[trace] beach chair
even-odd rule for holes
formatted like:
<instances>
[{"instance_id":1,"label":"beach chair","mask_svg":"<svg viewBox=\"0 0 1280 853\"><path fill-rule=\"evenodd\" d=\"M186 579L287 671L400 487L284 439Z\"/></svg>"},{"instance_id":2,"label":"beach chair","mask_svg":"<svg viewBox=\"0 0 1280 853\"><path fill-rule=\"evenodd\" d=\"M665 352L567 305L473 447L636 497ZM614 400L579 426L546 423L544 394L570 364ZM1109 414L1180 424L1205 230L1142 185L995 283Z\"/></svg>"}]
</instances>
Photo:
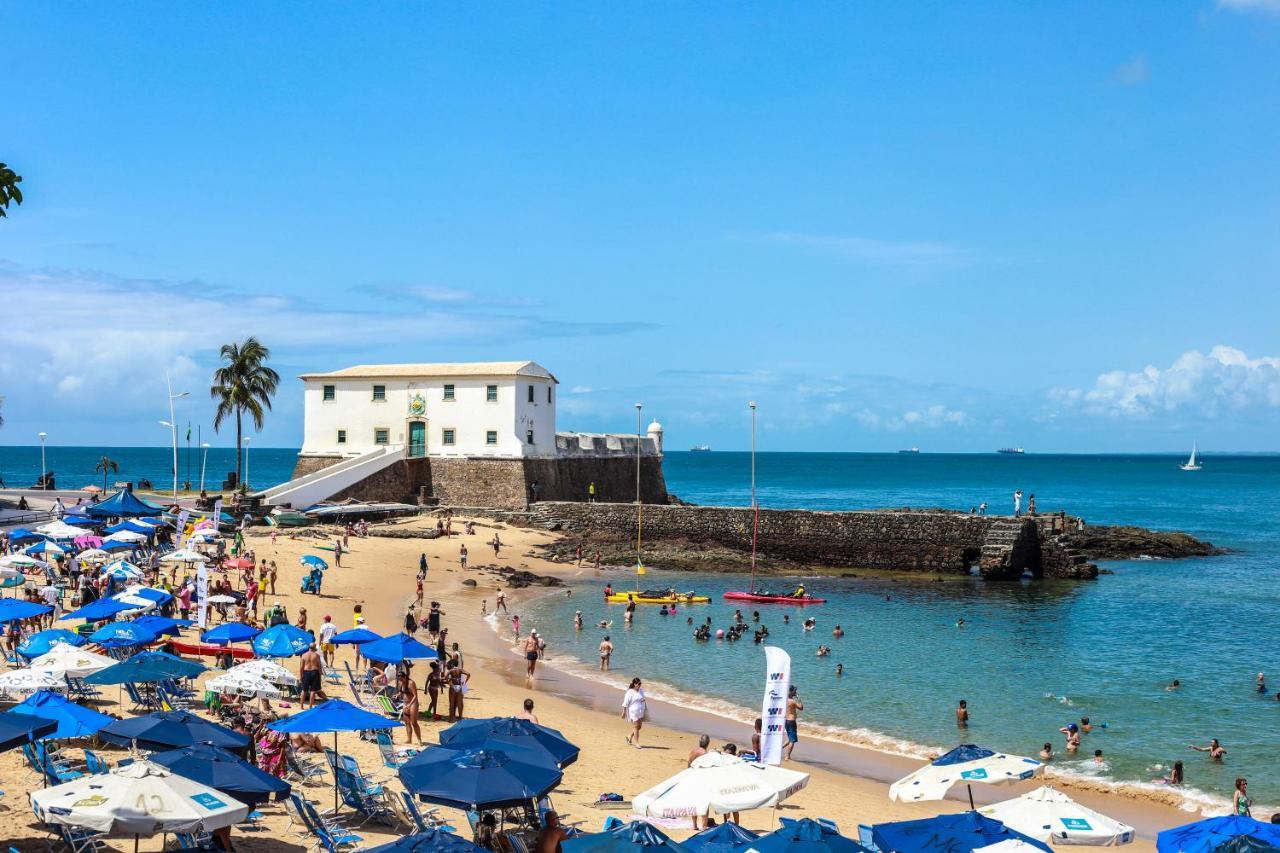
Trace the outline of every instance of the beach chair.
<instances>
[{"instance_id":1,"label":"beach chair","mask_svg":"<svg viewBox=\"0 0 1280 853\"><path fill-rule=\"evenodd\" d=\"M102 695L100 691L91 685L89 685L81 678L77 678L67 677L68 688L68 692L71 698L83 700L99 698Z\"/></svg>"},{"instance_id":2,"label":"beach chair","mask_svg":"<svg viewBox=\"0 0 1280 853\"><path fill-rule=\"evenodd\" d=\"M214 846L213 838L207 833L201 832L195 833L174 833L178 844L177 850L194 851L216 850L220 848Z\"/></svg>"},{"instance_id":3,"label":"beach chair","mask_svg":"<svg viewBox=\"0 0 1280 853\"><path fill-rule=\"evenodd\" d=\"M390 734L385 730L378 730L375 734L375 740L380 754L386 767L390 769L397 769L409 759L416 755L418 751L410 748L396 749Z\"/></svg>"},{"instance_id":4,"label":"beach chair","mask_svg":"<svg viewBox=\"0 0 1280 853\"><path fill-rule=\"evenodd\" d=\"M343 803L364 817L360 825L372 819L391 824L396 823L396 816L381 785L368 786L339 763L337 773L339 794Z\"/></svg>"},{"instance_id":5,"label":"beach chair","mask_svg":"<svg viewBox=\"0 0 1280 853\"><path fill-rule=\"evenodd\" d=\"M53 825L46 824L50 830L71 853L97 853L108 849L101 839L102 835L80 827L72 827L59 824Z\"/></svg>"},{"instance_id":6,"label":"beach chair","mask_svg":"<svg viewBox=\"0 0 1280 853\"><path fill-rule=\"evenodd\" d=\"M291 747L286 751L286 774L285 779L292 784L304 785L319 777L326 776L323 766L305 759Z\"/></svg>"},{"instance_id":7,"label":"beach chair","mask_svg":"<svg viewBox=\"0 0 1280 853\"><path fill-rule=\"evenodd\" d=\"M330 666L323 666L323 675L327 683L339 686L343 683L342 675L334 668Z\"/></svg>"},{"instance_id":8,"label":"beach chair","mask_svg":"<svg viewBox=\"0 0 1280 853\"><path fill-rule=\"evenodd\" d=\"M878 853L879 847L874 843L872 827L864 824L858 824L858 843L874 853Z\"/></svg>"},{"instance_id":9,"label":"beach chair","mask_svg":"<svg viewBox=\"0 0 1280 853\"><path fill-rule=\"evenodd\" d=\"M42 769L46 777L53 786L79 778L85 774L71 768L68 762L57 753L49 750L43 741L36 741L34 747L38 767Z\"/></svg>"},{"instance_id":10,"label":"beach chair","mask_svg":"<svg viewBox=\"0 0 1280 853\"><path fill-rule=\"evenodd\" d=\"M363 841L363 837L351 832L335 820L322 817L312 804L299 794L295 792L290 795L289 800L303 825L308 830L305 834L315 839L313 846L334 853L359 850L359 842Z\"/></svg>"},{"instance_id":11,"label":"beach chair","mask_svg":"<svg viewBox=\"0 0 1280 853\"><path fill-rule=\"evenodd\" d=\"M505 836L511 849L512 853L529 853L528 847L523 837L517 832L506 832Z\"/></svg>"},{"instance_id":12,"label":"beach chair","mask_svg":"<svg viewBox=\"0 0 1280 853\"><path fill-rule=\"evenodd\" d=\"M393 719L399 719L403 709L395 703L391 698L384 694L377 694L375 699L380 710L387 716Z\"/></svg>"},{"instance_id":13,"label":"beach chair","mask_svg":"<svg viewBox=\"0 0 1280 853\"><path fill-rule=\"evenodd\" d=\"M85 760L87 772L92 775L104 774L110 771L108 763L95 752L86 748L84 751Z\"/></svg>"},{"instance_id":14,"label":"beach chair","mask_svg":"<svg viewBox=\"0 0 1280 853\"><path fill-rule=\"evenodd\" d=\"M147 711L151 710L148 706L148 700L143 697L134 683L130 682L124 684L124 688L132 704L131 711L136 712Z\"/></svg>"}]
</instances>

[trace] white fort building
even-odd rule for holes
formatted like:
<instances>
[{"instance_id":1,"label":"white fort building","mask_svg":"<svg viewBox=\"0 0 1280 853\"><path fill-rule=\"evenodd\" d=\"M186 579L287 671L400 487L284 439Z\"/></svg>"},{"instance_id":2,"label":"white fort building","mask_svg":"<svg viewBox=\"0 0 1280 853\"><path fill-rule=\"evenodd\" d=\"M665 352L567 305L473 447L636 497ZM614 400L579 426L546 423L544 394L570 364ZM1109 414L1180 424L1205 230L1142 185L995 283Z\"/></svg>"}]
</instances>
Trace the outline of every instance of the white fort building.
<instances>
[{"instance_id":1,"label":"white fort building","mask_svg":"<svg viewBox=\"0 0 1280 853\"><path fill-rule=\"evenodd\" d=\"M642 459L642 487L646 500L666 500L661 470L663 428L654 420L643 434L557 432L558 379L546 368L533 361L361 365L328 372L304 374L304 438L293 480L263 492L268 503L299 507L322 500L348 497L489 506L523 506L537 499L586 500L593 483L599 500L634 499L636 457Z\"/></svg>"}]
</instances>

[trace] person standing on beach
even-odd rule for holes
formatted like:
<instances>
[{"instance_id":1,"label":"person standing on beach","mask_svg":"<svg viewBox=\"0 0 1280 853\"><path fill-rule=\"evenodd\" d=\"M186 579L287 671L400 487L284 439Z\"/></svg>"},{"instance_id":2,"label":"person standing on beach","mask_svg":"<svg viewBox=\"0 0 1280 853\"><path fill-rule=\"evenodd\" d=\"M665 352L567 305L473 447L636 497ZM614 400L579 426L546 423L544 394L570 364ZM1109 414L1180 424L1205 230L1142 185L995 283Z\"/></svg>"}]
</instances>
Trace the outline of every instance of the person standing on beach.
<instances>
[{"instance_id":1,"label":"person standing on beach","mask_svg":"<svg viewBox=\"0 0 1280 853\"><path fill-rule=\"evenodd\" d=\"M595 503L596 495L596 487L594 481L589 483L588 490L588 503Z\"/></svg>"},{"instance_id":2,"label":"person standing on beach","mask_svg":"<svg viewBox=\"0 0 1280 853\"><path fill-rule=\"evenodd\" d=\"M576 547L575 554L576 566L581 569L583 556L583 547L581 543L578 543Z\"/></svg>"},{"instance_id":3,"label":"person standing on beach","mask_svg":"<svg viewBox=\"0 0 1280 853\"><path fill-rule=\"evenodd\" d=\"M523 646L524 655L527 662L527 680L531 680L535 673L536 666L539 656L539 642L536 630L530 633Z\"/></svg>"},{"instance_id":4,"label":"person standing on beach","mask_svg":"<svg viewBox=\"0 0 1280 853\"><path fill-rule=\"evenodd\" d=\"M496 591L495 605L494 612L496 614L500 610L506 614L508 611L506 601L505 593L500 587Z\"/></svg>"},{"instance_id":5,"label":"person standing on beach","mask_svg":"<svg viewBox=\"0 0 1280 853\"><path fill-rule=\"evenodd\" d=\"M463 669L459 658L459 662L450 666L447 672L446 678L449 694L449 722L463 719L466 683L471 675Z\"/></svg>"},{"instance_id":6,"label":"person standing on beach","mask_svg":"<svg viewBox=\"0 0 1280 853\"><path fill-rule=\"evenodd\" d=\"M600 671L609 671L611 664L611 656L614 648L609 635L605 635L599 646L600 666Z\"/></svg>"},{"instance_id":7,"label":"person standing on beach","mask_svg":"<svg viewBox=\"0 0 1280 853\"><path fill-rule=\"evenodd\" d=\"M1031 493L1028 498L1028 514L1032 516L1036 516L1036 501L1034 493Z\"/></svg>"},{"instance_id":8,"label":"person standing on beach","mask_svg":"<svg viewBox=\"0 0 1280 853\"><path fill-rule=\"evenodd\" d=\"M803 702L799 699L797 686L793 685L789 688L784 722L784 726L787 742L784 748L783 760L790 760L795 745L798 741L798 713L804 709Z\"/></svg>"},{"instance_id":9,"label":"person standing on beach","mask_svg":"<svg viewBox=\"0 0 1280 853\"><path fill-rule=\"evenodd\" d=\"M1247 794L1247 779L1238 776L1235 781L1233 796L1233 814L1237 816L1246 817L1251 817L1251 801Z\"/></svg>"},{"instance_id":10,"label":"person standing on beach","mask_svg":"<svg viewBox=\"0 0 1280 853\"><path fill-rule=\"evenodd\" d=\"M322 702L328 700L321 685L322 662L314 641L300 659L299 684L301 695L301 705L304 710L312 706L318 701Z\"/></svg>"},{"instance_id":11,"label":"person standing on beach","mask_svg":"<svg viewBox=\"0 0 1280 853\"><path fill-rule=\"evenodd\" d=\"M325 615L319 630L319 639L321 652L326 665L332 667L335 653L335 647L333 639L337 632L337 628L333 623L330 615Z\"/></svg>"},{"instance_id":12,"label":"person standing on beach","mask_svg":"<svg viewBox=\"0 0 1280 853\"><path fill-rule=\"evenodd\" d=\"M497 532L495 532L490 544L493 548L495 558L500 557L500 550L503 544Z\"/></svg>"},{"instance_id":13,"label":"person standing on beach","mask_svg":"<svg viewBox=\"0 0 1280 853\"><path fill-rule=\"evenodd\" d=\"M460 545L460 553L459 557L460 561L460 566L464 571L467 567L468 554L465 542Z\"/></svg>"},{"instance_id":14,"label":"person standing on beach","mask_svg":"<svg viewBox=\"0 0 1280 853\"><path fill-rule=\"evenodd\" d=\"M597 549L594 555L594 569L598 571L601 569L601 552Z\"/></svg>"},{"instance_id":15,"label":"person standing on beach","mask_svg":"<svg viewBox=\"0 0 1280 853\"><path fill-rule=\"evenodd\" d=\"M428 562L425 552L421 552L420 555L418 575L419 579L425 579L428 572Z\"/></svg>"},{"instance_id":16,"label":"person standing on beach","mask_svg":"<svg viewBox=\"0 0 1280 853\"><path fill-rule=\"evenodd\" d=\"M439 635L441 630L441 616L446 614L440 609L439 601L431 601L427 617L427 628L433 639Z\"/></svg>"},{"instance_id":17,"label":"person standing on beach","mask_svg":"<svg viewBox=\"0 0 1280 853\"><path fill-rule=\"evenodd\" d=\"M517 642L520 638L520 614L514 614L511 618L514 638Z\"/></svg>"},{"instance_id":18,"label":"person standing on beach","mask_svg":"<svg viewBox=\"0 0 1280 853\"><path fill-rule=\"evenodd\" d=\"M1013 498L1014 504L1014 517L1020 517L1021 513L1022 491L1019 489L1014 492Z\"/></svg>"},{"instance_id":19,"label":"person standing on beach","mask_svg":"<svg viewBox=\"0 0 1280 853\"><path fill-rule=\"evenodd\" d=\"M341 559L343 552L343 547L341 541L335 538L333 551L334 555L335 565L337 567L341 567Z\"/></svg>"},{"instance_id":20,"label":"person standing on beach","mask_svg":"<svg viewBox=\"0 0 1280 853\"><path fill-rule=\"evenodd\" d=\"M1211 761L1218 762L1222 762L1227 751L1221 745L1217 738L1212 738L1209 745L1203 747L1192 744L1188 747L1195 751L1208 753Z\"/></svg>"},{"instance_id":21,"label":"person standing on beach","mask_svg":"<svg viewBox=\"0 0 1280 853\"><path fill-rule=\"evenodd\" d=\"M399 674L398 683L399 697L402 703L401 715L406 731L406 744L412 744L416 735L418 746L424 746L419 721L419 701L416 684L411 677L407 667Z\"/></svg>"},{"instance_id":22,"label":"person standing on beach","mask_svg":"<svg viewBox=\"0 0 1280 853\"><path fill-rule=\"evenodd\" d=\"M630 722L632 731L625 739L628 744L640 749L640 733L647 710L647 705L641 679L637 677L632 679L624 696L622 704L622 717Z\"/></svg>"},{"instance_id":23,"label":"person standing on beach","mask_svg":"<svg viewBox=\"0 0 1280 853\"><path fill-rule=\"evenodd\" d=\"M967 700L960 699L955 713L957 726L962 729L967 728L969 720L969 713L967 707Z\"/></svg>"}]
</instances>

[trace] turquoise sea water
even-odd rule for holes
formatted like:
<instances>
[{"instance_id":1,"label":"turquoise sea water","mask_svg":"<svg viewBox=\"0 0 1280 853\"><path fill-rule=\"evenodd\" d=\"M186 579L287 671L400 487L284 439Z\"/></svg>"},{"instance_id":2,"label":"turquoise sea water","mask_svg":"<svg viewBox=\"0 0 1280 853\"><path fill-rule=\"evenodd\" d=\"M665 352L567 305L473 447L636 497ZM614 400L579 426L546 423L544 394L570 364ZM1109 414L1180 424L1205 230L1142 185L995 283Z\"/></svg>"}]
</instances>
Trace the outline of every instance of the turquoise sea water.
<instances>
[{"instance_id":1,"label":"turquoise sea water","mask_svg":"<svg viewBox=\"0 0 1280 853\"><path fill-rule=\"evenodd\" d=\"M55 483L59 489L74 489L90 484L102 485L102 474L93 471L103 454L119 464L119 472L108 475L108 482L150 480L158 490L172 485L172 447L84 447L50 446L45 449L46 468L55 473ZM206 461L193 435L192 447L188 450L181 432L178 462L179 484L188 480L199 489L202 462L206 463L205 484L210 491L217 490L228 472L235 471L234 449L227 447L209 447ZM263 488L291 478L297 455L296 449L250 447L248 476L252 485ZM41 464L41 448L37 446L0 446L0 476L8 488L23 488L32 486L39 475Z\"/></svg>"},{"instance_id":2,"label":"turquoise sea water","mask_svg":"<svg viewBox=\"0 0 1280 853\"><path fill-rule=\"evenodd\" d=\"M1188 800L1222 802L1237 775L1249 776L1255 801L1280 805L1280 769L1274 759L1280 700L1254 692L1255 675L1264 670L1280 688L1276 622L1280 592L1280 457L1209 457L1198 474L1179 471L1177 458L1164 456L1020 456L857 454L762 454L758 459L760 501L764 506L844 509L910 505L963 509L986 500L992 512L1008 512L1014 488L1035 493L1041 511L1063 508L1094 523L1131 523L1190 532L1235 550L1227 556L1181 561L1127 561L1102 564L1115 572L1094 582L936 583L927 580L812 580L808 586L830 602L802 610L760 606L772 643L788 649L806 707L805 720L828 727L825 735L909 753L951 747L961 740L952 716L958 699L968 700L973 720L964 740L1034 756L1046 740L1062 748L1060 727L1085 715L1109 727L1086 736L1079 756L1054 759L1054 769L1123 783L1148 784L1179 758L1185 762ZM764 655L752 641L696 643L686 616L728 627L734 609L718 602L721 592L744 587L741 578L673 574L671 583L712 595L715 602L666 617L642 607L632 628L623 628L620 606L603 604L599 591L617 572L599 578L586 577L571 601L555 595L529 603L523 617L549 637L550 652L565 665L591 667L602 631L591 627L576 636L571 613L582 608L587 625L612 618L616 677L644 676L660 694L750 720L758 703ZM710 504L748 504L749 458L745 453L669 454L666 465L667 486L686 500ZM1217 736L1229 750L1226 764L1216 765L1186 747ZM817 630L804 633L800 613L818 617ZM814 657L819 642L834 647L830 658ZM830 636L835 623L847 630L842 640ZM1176 677L1184 686L1174 693L1163 689ZM1094 749L1103 749L1105 764L1093 763ZM843 678L833 676L838 661L846 667Z\"/></svg>"}]
</instances>

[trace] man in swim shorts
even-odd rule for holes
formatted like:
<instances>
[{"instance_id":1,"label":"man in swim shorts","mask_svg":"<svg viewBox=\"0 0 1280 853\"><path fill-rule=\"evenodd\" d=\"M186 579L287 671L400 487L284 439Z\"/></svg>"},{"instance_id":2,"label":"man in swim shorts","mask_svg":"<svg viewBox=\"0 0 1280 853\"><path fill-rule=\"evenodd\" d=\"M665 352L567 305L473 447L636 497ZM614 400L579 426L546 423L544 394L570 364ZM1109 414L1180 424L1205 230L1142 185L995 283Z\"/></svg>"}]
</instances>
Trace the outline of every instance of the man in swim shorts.
<instances>
[{"instance_id":1,"label":"man in swim shorts","mask_svg":"<svg viewBox=\"0 0 1280 853\"><path fill-rule=\"evenodd\" d=\"M533 678L539 655L539 637L535 628L528 636L524 644L523 649L527 663L527 678Z\"/></svg>"},{"instance_id":2,"label":"man in swim shorts","mask_svg":"<svg viewBox=\"0 0 1280 853\"><path fill-rule=\"evenodd\" d=\"M599 647L600 663L600 670L605 671L610 670L610 664L613 647L609 635L605 635Z\"/></svg>"},{"instance_id":3,"label":"man in swim shorts","mask_svg":"<svg viewBox=\"0 0 1280 853\"><path fill-rule=\"evenodd\" d=\"M798 714L804 707L802 702L798 697L797 686L793 685L789 689L785 715L784 726L787 742L784 747L783 760L790 760L795 745L798 741Z\"/></svg>"},{"instance_id":4,"label":"man in swim shorts","mask_svg":"<svg viewBox=\"0 0 1280 853\"><path fill-rule=\"evenodd\" d=\"M322 688L322 663L314 641L300 659L299 685L301 696L301 704L303 709L309 708L317 701L326 702L327 698Z\"/></svg>"}]
</instances>

